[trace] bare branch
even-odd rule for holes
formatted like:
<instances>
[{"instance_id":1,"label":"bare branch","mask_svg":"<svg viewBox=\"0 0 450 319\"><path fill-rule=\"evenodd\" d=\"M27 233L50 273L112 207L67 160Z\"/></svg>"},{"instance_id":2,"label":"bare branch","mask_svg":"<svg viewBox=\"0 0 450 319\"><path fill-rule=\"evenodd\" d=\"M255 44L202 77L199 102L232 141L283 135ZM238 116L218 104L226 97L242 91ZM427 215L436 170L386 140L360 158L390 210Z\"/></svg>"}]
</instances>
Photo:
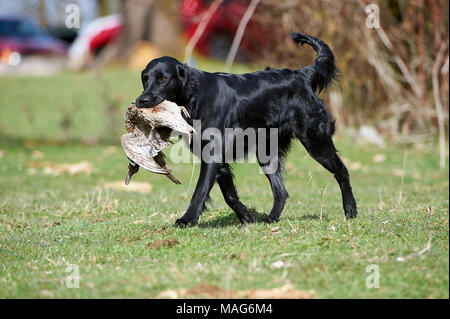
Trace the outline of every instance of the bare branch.
<instances>
[{"instance_id":1,"label":"bare branch","mask_svg":"<svg viewBox=\"0 0 450 319\"><path fill-rule=\"evenodd\" d=\"M224 0L214 0L209 7L204 13L200 22L193 36L192 36L185 49L184 57L184 61L188 64L191 59L193 50L198 41L202 35L212 16L216 11L219 7L223 1Z\"/></svg>"},{"instance_id":2,"label":"bare branch","mask_svg":"<svg viewBox=\"0 0 450 319\"><path fill-rule=\"evenodd\" d=\"M229 72L234 61L236 55L246 27L256 8L260 0L252 0L242 18L240 22L236 33L230 50L226 60L226 71Z\"/></svg>"},{"instance_id":3,"label":"bare branch","mask_svg":"<svg viewBox=\"0 0 450 319\"><path fill-rule=\"evenodd\" d=\"M439 89L439 72L444 59L444 55L446 51L448 46L448 42L444 42L441 46L437 55L435 61L432 71L432 77L433 95L435 103L436 110L436 114L438 119L439 135L440 163L440 168L443 169L445 168L446 152L445 136L444 119L443 109Z\"/></svg>"},{"instance_id":4,"label":"bare branch","mask_svg":"<svg viewBox=\"0 0 450 319\"><path fill-rule=\"evenodd\" d=\"M402 73L404 78L410 86L412 90L417 97L422 97L423 92L415 79L403 60L400 56L386 33L381 25L380 28L375 28L381 40L388 50L390 51L394 58L394 60Z\"/></svg>"},{"instance_id":5,"label":"bare branch","mask_svg":"<svg viewBox=\"0 0 450 319\"><path fill-rule=\"evenodd\" d=\"M449 57L448 54L444 64L441 69L441 74L444 76L448 74L449 72Z\"/></svg>"}]
</instances>

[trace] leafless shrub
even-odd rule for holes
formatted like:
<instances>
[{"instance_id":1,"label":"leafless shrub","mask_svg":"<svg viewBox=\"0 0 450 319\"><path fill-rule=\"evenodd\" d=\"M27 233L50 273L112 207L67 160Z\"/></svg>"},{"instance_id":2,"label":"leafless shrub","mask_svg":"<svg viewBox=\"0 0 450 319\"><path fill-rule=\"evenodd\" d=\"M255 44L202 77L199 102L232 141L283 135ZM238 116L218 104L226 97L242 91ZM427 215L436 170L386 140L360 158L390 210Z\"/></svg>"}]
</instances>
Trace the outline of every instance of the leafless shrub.
<instances>
[{"instance_id":1,"label":"leafless shrub","mask_svg":"<svg viewBox=\"0 0 450 319\"><path fill-rule=\"evenodd\" d=\"M368 122L377 126L378 130L394 138L437 133L439 128L441 135L448 131L448 53L448 2L443 0L393 1L333 1L329 0L279 1L262 0L254 16L264 30L271 30L265 34L273 45L263 49L255 58L275 66L298 68L312 63L315 57L311 50L301 49L292 44L289 35L293 30L313 35L329 43L336 56L341 75L333 89L325 93L324 98L333 106L331 111L338 121L340 126L349 125L356 126ZM367 29L365 7L370 3L378 4L380 11L380 28ZM433 96L433 65L435 70L437 91ZM337 101L343 101L341 106L336 105ZM436 95L441 100L436 103Z\"/></svg>"}]
</instances>

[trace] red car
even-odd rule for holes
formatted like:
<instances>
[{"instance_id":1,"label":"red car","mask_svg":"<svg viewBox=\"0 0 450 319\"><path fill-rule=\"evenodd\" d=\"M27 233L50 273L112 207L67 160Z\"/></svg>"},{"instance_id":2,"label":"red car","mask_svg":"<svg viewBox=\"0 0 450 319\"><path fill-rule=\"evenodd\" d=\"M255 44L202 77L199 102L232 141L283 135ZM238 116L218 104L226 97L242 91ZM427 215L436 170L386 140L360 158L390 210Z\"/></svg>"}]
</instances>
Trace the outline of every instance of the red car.
<instances>
[{"instance_id":1,"label":"red car","mask_svg":"<svg viewBox=\"0 0 450 319\"><path fill-rule=\"evenodd\" d=\"M58 39L51 36L42 30L32 22L20 18L6 17L0 17L0 62L13 64L15 63L11 63L15 56L20 56L28 54L48 54L65 55L68 47L66 43Z\"/></svg>"},{"instance_id":2,"label":"red car","mask_svg":"<svg viewBox=\"0 0 450 319\"><path fill-rule=\"evenodd\" d=\"M237 0L225 0L212 16L203 34L196 45L196 50L202 54L216 58L225 59L229 51L240 21L249 4L249 1ZM183 0L181 3L181 13L185 36L189 39L193 36L201 20L203 14L208 8L212 2L211 0ZM238 58L245 59L250 57L257 52L258 48L269 45L267 40L256 19L252 18L248 23L240 45Z\"/></svg>"}]
</instances>

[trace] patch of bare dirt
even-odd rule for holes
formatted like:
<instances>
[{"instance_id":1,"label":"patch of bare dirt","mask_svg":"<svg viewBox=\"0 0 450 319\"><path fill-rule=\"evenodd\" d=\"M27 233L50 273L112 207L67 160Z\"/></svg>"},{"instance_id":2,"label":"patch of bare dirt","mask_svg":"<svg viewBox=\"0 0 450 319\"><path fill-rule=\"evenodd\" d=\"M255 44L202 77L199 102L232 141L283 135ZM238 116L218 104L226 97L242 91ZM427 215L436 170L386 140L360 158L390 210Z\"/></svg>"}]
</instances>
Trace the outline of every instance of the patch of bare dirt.
<instances>
[{"instance_id":1,"label":"patch of bare dirt","mask_svg":"<svg viewBox=\"0 0 450 319\"><path fill-rule=\"evenodd\" d=\"M29 173L32 174L36 173L36 169L42 168L42 173L46 175L50 175L55 176L59 175L63 173L67 173L70 175L74 175L82 173L89 174L93 171L93 165L89 162L84 160L77 163L64 163L60 164L48 161L31 161L27 163L29 169Z\"/></svg>"},{"instance_id":2,"label":"patch of bare dirt","mask_svg":"<svg viewBox=\"0 0 450 319\"><path fill-rule=\"evenodd\" d=\"M158 249L164 247L169 247L169 248L179 244L179 241L176 239L159 239L149 243L148 244L147 246L151 249Z\"/></svg>"},{"instance_id":3,"label":"patch of bare dirt","mask_svg":"<svg viewBox=\"0 0 450 319\"><path fill-rule=\"evenodd\" d=\"M132 181L127 185L125 185L123 181L116 181L112 182L108 182L103 185L103 187L107 189L111 189L123 191L134 192L146 193L151 192L153 187L151 184L143 182L138 182Z\"/></svg>"},{"instance_id":4,"label":"patch of bare dirt","mask_svg":"<svg viewBox=\"0 0 450 319\"><path fill-rule=\"evenodd\" d=\"M184 288L177 290L170 289L162 292L158 295L158 298L170 298L174 299L178 298L201 297L214 299L215 298L227 298L236 299L240 298L259 299L311 299L315 298L314 292L304 290L296 289L290 284L288 284L278 288L266 289L255 289L239 291L229 290L207 283L201 283L201 284L188 288Z\"/></svg>"}]
</instances>

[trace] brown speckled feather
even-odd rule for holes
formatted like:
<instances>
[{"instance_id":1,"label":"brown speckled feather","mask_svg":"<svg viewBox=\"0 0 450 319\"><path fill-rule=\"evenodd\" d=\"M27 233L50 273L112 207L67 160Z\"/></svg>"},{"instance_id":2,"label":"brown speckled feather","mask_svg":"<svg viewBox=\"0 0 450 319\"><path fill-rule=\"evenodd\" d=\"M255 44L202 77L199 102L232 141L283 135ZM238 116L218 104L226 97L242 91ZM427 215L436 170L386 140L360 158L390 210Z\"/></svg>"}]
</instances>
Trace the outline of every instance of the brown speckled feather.
<instances>
[{"instance_id":1,"label":"brown speckled feather","mask_svg":"<svg viewBox=\"0 0 450 319\"><path fill-rule=\"evenodd\" d=\"M125 115L125 124L128 133L121 136L121 144L130 162L128 175L124 183L128 184L133 174L137 172L140 166L152 172L166 175L173 183L180 184L180 182L171 174L171 170L167 168L162 151L162 149L170 145L169 137L172 130L180 134L185 135L191 140L192 134L195 130L185 121L181 114L182 111L188 118L189 115L184 107L181 107L174 103L169 101L165 101L150 109L138 109L133 102L127 109Z\"/></svg>"}]
</instances>

